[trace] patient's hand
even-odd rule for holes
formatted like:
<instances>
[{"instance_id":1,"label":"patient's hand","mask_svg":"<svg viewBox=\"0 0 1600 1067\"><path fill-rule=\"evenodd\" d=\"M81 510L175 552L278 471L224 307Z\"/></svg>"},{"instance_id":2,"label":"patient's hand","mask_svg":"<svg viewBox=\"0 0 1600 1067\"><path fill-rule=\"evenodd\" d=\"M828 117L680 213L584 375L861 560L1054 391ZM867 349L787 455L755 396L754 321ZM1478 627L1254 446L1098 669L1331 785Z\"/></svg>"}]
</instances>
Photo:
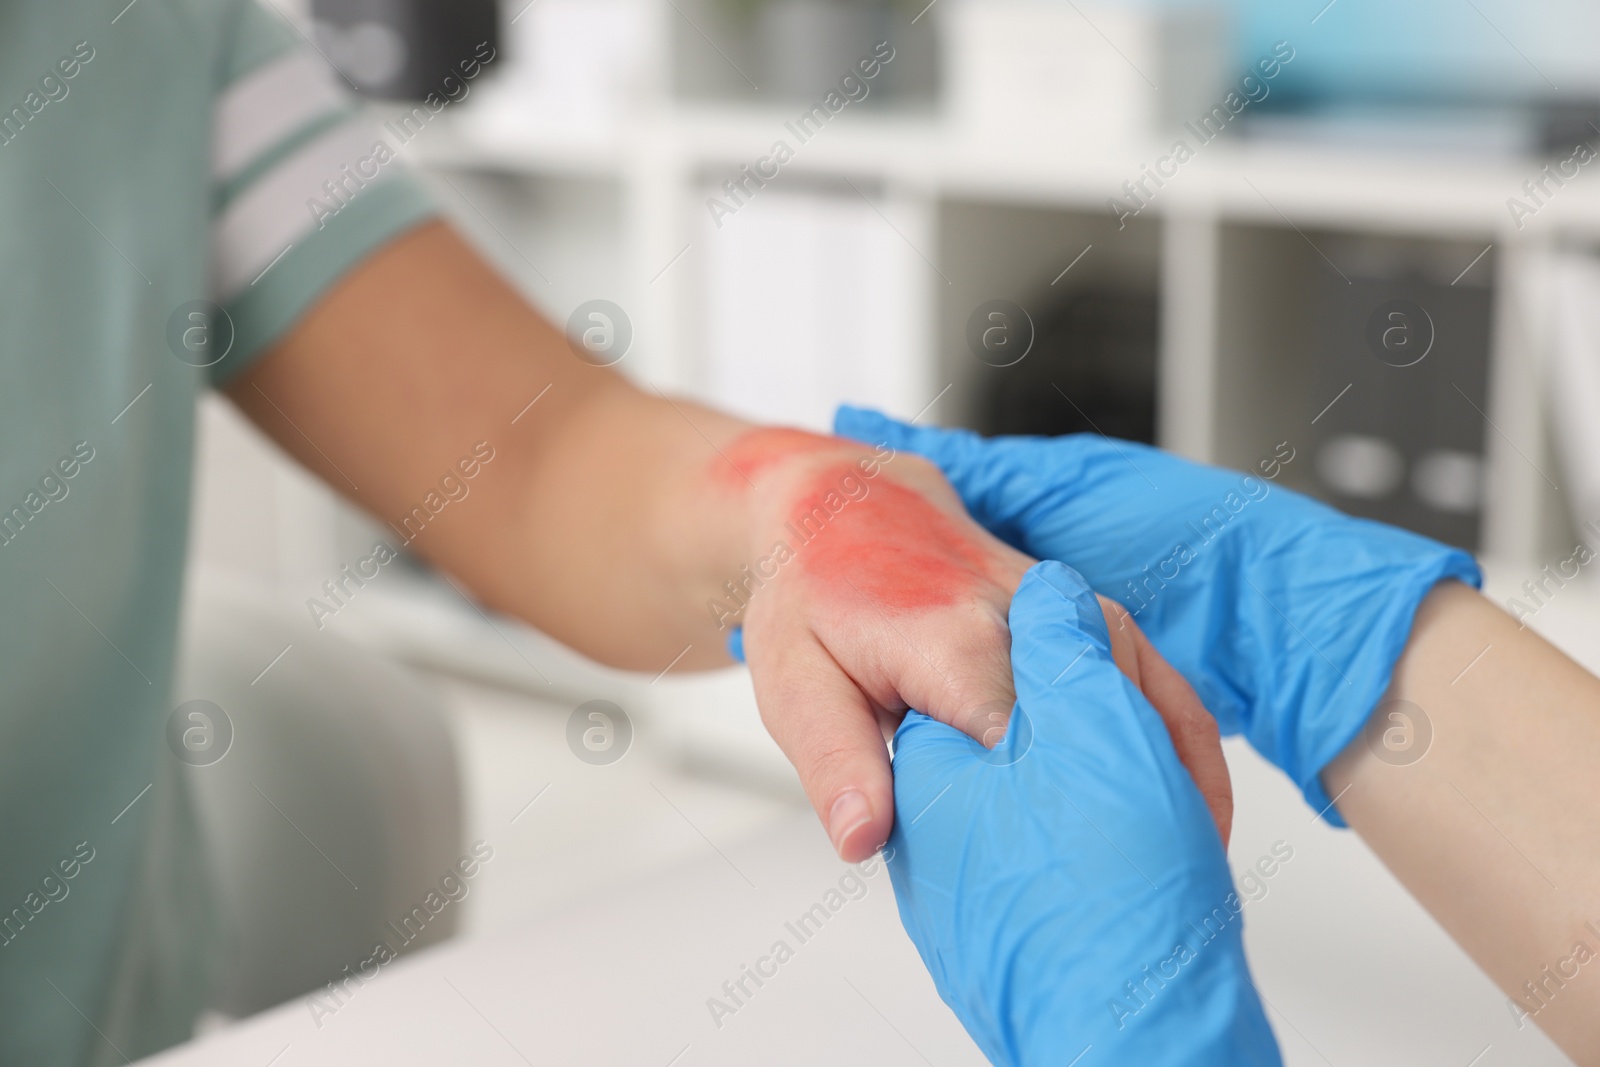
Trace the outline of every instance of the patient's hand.
<instances>
[{"instance_id":1,"label":"patient's hand","mask_svg":"<svg viewBox=\"0 0 1600 1067\"><path fill-rule=\"evenodd\" d=\"M792 762L841 857L859 861L885 842L892 822L893 789L884 740L911 706L992 746L1003 737L1014 699L1007 618L1013 594L1033 560L999 541L972 521L942 474L919 457L792 430L765 429L747 433L727 449L715 475L730 492L746 496L754 514L748 566L724 590L725 621L745 626L745 647L764 723ZM1226 840L1231 820L1231 789L1215 722L1180 676L1163 661L1121 607L1102 597L1116 663L1158 707Z\"/></svg>"}]
</instances>

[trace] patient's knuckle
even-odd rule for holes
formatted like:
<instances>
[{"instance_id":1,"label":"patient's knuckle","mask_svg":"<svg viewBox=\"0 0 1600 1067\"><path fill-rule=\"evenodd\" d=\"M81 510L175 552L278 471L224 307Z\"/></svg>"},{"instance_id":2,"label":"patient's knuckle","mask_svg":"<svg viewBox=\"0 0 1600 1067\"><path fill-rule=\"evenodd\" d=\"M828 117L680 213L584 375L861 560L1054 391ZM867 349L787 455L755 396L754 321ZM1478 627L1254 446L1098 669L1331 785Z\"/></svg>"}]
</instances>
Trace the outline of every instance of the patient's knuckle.
<instances>
[{"instance_id":1,"label":"patient's knuckle","mask_svg":"<svg viewBox=\"0 0 1600 1067\"><path fill-rule=\"evenodd\" d=\"M973 600L956 607L947 631L949 643L964 652L982 654L1008 654L1011 636L1008 618L997 606L985 600Z\"/></svg>"}]
</instances>

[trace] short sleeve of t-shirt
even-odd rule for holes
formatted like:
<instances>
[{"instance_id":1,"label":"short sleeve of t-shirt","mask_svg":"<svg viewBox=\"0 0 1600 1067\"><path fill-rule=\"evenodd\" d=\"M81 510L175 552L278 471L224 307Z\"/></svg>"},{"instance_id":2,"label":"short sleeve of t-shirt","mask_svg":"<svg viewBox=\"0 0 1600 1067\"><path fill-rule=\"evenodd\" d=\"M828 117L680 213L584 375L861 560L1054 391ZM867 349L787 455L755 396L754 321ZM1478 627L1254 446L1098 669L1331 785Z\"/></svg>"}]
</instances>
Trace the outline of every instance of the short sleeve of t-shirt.
<instances>
[{"instance_id":1,"label":"short sleeve of t-shirt","mask_svg":"<svg viewBox=\"0 0 1600 1067\"><path fill-rule=\"evenodd\" d=\"M312 45L278 15L249 0L236 5L218 73L219 88L212 109L211 177L213 194L209 269L212 298L226 313L232 339L228 355L209 369L213 384L221 384L243 369L284 333L348 271L383 244L436 212L431 200L372 122L353 102L340 78Z\"/></svg>"}]
</instances>

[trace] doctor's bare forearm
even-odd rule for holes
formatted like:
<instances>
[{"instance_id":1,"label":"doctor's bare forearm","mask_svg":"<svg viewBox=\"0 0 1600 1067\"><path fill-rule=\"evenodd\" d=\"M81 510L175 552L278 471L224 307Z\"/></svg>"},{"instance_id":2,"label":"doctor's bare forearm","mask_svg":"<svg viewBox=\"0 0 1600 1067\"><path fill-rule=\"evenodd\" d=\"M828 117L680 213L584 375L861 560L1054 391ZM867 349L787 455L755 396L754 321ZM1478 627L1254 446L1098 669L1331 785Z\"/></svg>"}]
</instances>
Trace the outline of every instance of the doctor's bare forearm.
<instances>
[{"instance_id":1,"label":"doctor's bare forearm","mask_svg":"<svg viewBox=\"0 0 1600 1067\"><path fill-rule=\"evenodd\" d=\"M1600 799L1595 777L1600 761L1600 681L1472 589L1451 581L1437 587L1424 603L1385 700L1366 731L1324 772L1324 784L1347 820L1408 888L1507 994L1506 1012L1519 1026L1538 1024L1580 1064L1600 1064Z\"/></svg>"}]
</instances>

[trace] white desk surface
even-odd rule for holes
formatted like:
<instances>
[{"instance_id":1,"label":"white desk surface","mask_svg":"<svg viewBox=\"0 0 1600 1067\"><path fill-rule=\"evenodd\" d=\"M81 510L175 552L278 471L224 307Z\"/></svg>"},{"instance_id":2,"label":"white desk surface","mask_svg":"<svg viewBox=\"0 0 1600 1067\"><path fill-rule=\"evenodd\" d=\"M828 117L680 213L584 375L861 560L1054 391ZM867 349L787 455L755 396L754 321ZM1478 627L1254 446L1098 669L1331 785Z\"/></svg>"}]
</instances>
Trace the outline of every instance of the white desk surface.
<instances>
[{"instance_id":1,"label":"white desk surface","mask_svg":"<svg viewBox=\"0 0 1600 1067\"><path fill-rule=\"evenodd\" d=\"M668 874L643 875L512 929L467 938L389 965L319 1027L305 1001L294 1001L145 1062L166 1067L224 1064L260 1067L456 1064L629 1064L650 1067L804 1064L957 1067L985 1062L935 992L900 924L886 872L878 870L864 897L848 904L733 1016L716 1027L705 1002L782 936L794 944L782 925L818 901L844 871L808 810L763 821L755 839L731 846L726 835ZM1359 839L1316 822L1295 789L1236 738L1225 742L1238 804L1230 858L1239 872L1281 840L1296 851L1246 912L1246 937L1254 973L1289 1067L1417 1067L1556 1067L1570 1062L1532 1025L1518 1031L1501 994L1397 883ZM1576 589L1540 613L1533 623L1593 669L1600 666L1600 599Z\"/></svg>"},{"instance_id":2,"label":"white desk surface","mask_svg":"<svg viewBox=\"0 0 1600 1067\"><path fill-rule=\"evenodd\" d=\"M879 869L863 897L847 904L810 941L799 945L782 925L818 901L844 870L809 812L783 818L759 839L692 862L672 874L647 879L511 933L454 942L389 965L319 1027L305 1001L294 1001L144 1063L166 1067L224 1064L276 1067L565 1064L688 1067L762 1064L975 1067L985 1062L937 995L897 917L887 873ZM1257 981L1289 1067L1453 1065L1457 1067L1555 1067L1569 1062L1537 1029L1514 1027L1503 997L1354 837L1315 823L1295 791L1235 739L1227 744L1241 806L1231 854L1237 870L1285 840L1296 854L1270 881L1268 895L1246 908L1247 940ZM715 1026L705 1001L782 936L797 952L736 1014Z\"/></svg>"},{"instance_id":3,"label":"white desk surface","mask_svg":"<svg viewBox=\"0 0 1600 1067\"><path fill-rule=\"evenodd\" d=\"M911 944L900 928L887 872L879 864L864 896L847 903L803 945L783 926L822 898L845 871L810 814L786 818L763 838L688 865L674 874L621 890L510 935L454 942L389 965L319 1026L305 1000L288 1003L211 1037L142 1062L170 1067L220 1063L280 1067L356 1064L635 1064L653 1067L699 1067L712 1064L897 1064L980 1065L985 1062L937 995ZM796 952L736 1013L716 1027L705 1001L782 937Z\"/></svg>"}]
</instances>

